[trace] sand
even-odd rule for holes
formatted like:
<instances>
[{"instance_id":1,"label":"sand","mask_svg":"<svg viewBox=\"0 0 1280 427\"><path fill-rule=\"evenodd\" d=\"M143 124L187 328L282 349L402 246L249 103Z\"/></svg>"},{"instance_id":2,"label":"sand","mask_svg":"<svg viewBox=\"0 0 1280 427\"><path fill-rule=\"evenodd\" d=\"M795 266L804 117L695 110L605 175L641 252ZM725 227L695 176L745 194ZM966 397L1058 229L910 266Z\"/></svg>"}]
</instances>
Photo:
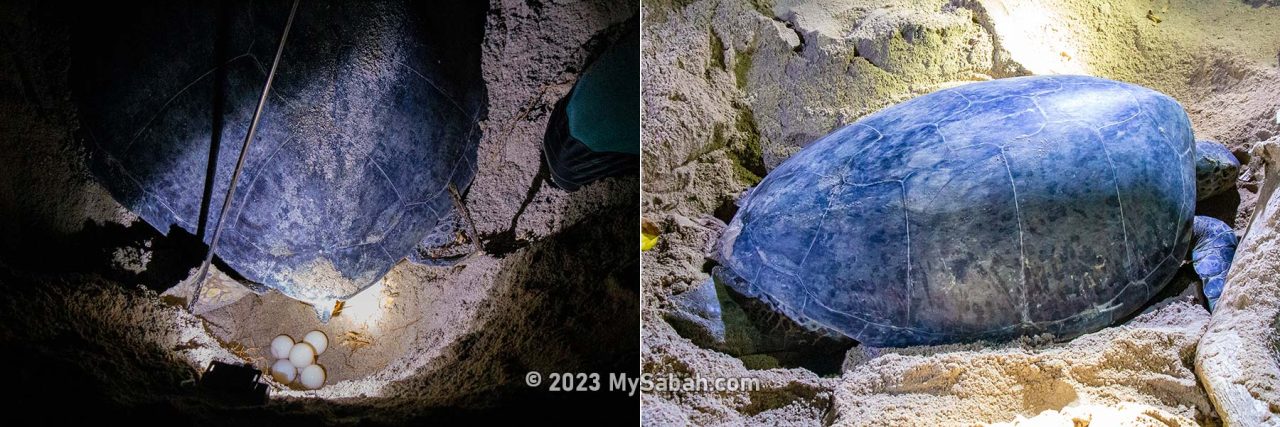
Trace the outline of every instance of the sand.
<instances>
[{"instance_id":1,"label":"sand","mask_svg":"<svg viewBox=\"0 0 1280 427\"><path fill-rule=\"evenodd\" d=\"M1216 391L1195 364L1202 334L1213 325L1247 326L1245 332L1228 333L1221 354L1236 357L1234 373L1219 378L1262 404L1262 412L1275 412L1274 349L1267 345L1275 312L1214 316L1180 296L1122 324L1063 343L1031 339L1016 343L898 349L851 348L844 372L826 377L798 368L747 370L742 360L693 345L662 320L669 298L707 280L704 252L717 235L707 221L728 220L736 199L768 170L813 139L880 108L941 88L972 81L1028 74L1083 73L1142 84L1172 95L1186 107L1198 137L1224 142L1246 163L1237 192L1200 202L1197 211L1234 223L1245 242L1258 241L1256 250L1242 244L1243 260L1257 259L1252 269L1235 268L1229 284L1268 293L1270 227L1248 227L1265 173L1256 146L1280 133L1275 117L1280 89L1280 9L1232 2L1158 1L749 1L645 1L645 42L642 48L644 123L642 214L663 230L657 247L643 254L642 367L644 373L761 378L764 389L755 392L651 393L643 397L642 417L646 424L907 425L1216 425L1225 418ZM1271 307L1269 300L1243 297L1254 307ZM1248 342L1249 355L1229 350L1239 342Z\"/></svg>"},{"instance_id":2,"label":"sand","mask_svg":"<svg viewBox=\"0 0 1280 427\"><path fill-rule=\"evenodd\" d=\"M478 314L475 309L488 295L495 284L492 277L485 277L482 272L496 268L495 259L482 256L456 268L423 266L404 261L374 286L347 301L342 310L327 323L320 323L312 306L285 296L273 290L260 295L251 293L219 271L206 283L204 293L224 287L240 297L230 302L204 296L196 310L216 338L255 366L266 367L275 361L270 355L270 341L277 335L286 334L298 340L310 330L320 330L329 337L331 345L316 361L327 369L328 382L338 388L351 388L355 394L377 394L378 390L347 386L344 381L359 380L384 369L394 361L410 353L437 355L461 335ZM189 295L190 286L179 286L166 291L164 295L174 295L173 302L185 302L180 296ZM274 384L281 390L300 389L297 384ZM403 378L391 376L394 381Z\"/></svg>"},{"instance_id":3,"label":"sand","mask_svg":"<svg viewBox=\"0 0 1280 427\"><path fill-rule=\"evenodd\" d=\"M206 296L195 315L184 308L184 288L203 253L179 232L163 237L120 206L88 173L76 134L75 111L65 84L67 23L53 6L10 4L0 7L0 44L7 55L0 85L0 217L0 304L0 341L29 351L6 359L27 365L56 350L69 356L48 359L66 375L24 375L17 384L38 390L19 402L35 404L66 391L61 382L75 381L84 402L104 402L85 411L51 415L72 420L99 411L222 422L267 421L295 415L342 424L365 422L404 424L436 415L497 405L567 405L534 393L522 380L527 371L636 372L637 319L617 313L637 312L638 255L632 250L638 180L634 177L608 178L570 194L546 184L539 148L553 104L566 93L593 53L609 41L637 7L634 2L550 3L494 0L487 18L483 65L489 100L474 183L464 195L485 250L456 266L434 267L402 261L376 286L354 299L328 324L320 324L312 307L237 280L215 267ZM251 410L229 409L193 395L190 385L213 359L269 368L268 341L281 332L298 337L315 328L328 333L331 347L318 359L330 373L327 387L307 392L270 381L274 398L268 406ZM634 407L634 397L604 394L585 397L598 403Z\"/></svg>"},{"instance_id":4,"label":"sand","mask_svg":"<svg viewBox=\"0 0 1280 427\"><path fill-rule=\"evenodd\" d=\"M1280 182L1280 137L1273 137L1256 145L1254 155L1265 163L1264 181L1260 190L1258 209L1238 250L1235 259L1241 267L1233 267L1228 276L1228 285L1197 351L1196 360L1197 373L1227 425L1280 425L1280 361L1275 336L1280 317L1280 281L1277 281L1276 202L1274 190Z\"/></svg>"},{"instance_id":5,"label":"sand","mask_svg":"<svg viewBox=\"0 0 1280 427\"><path fill-rule=\"evenodd\" d=\"M1208 314L1202 307L1186 301L1174 300L1121 326L1109 328L1062 344L1036 344L1029 340L1014 344L951 346L885 350L875 349L855 349L862 363L850 363L837 389L834 407L835 425L903 425L929 420L964 425L1017 421L1031 417L1068 419L1097 411L1129 412L1134 408L1144 408L1133 415L1133 422L1161 421L1173 425L1191 425L1212 420L1216 416L1195 379L1192 363L1196 345L1208 322Z\"/></svg>"}]
</instances>

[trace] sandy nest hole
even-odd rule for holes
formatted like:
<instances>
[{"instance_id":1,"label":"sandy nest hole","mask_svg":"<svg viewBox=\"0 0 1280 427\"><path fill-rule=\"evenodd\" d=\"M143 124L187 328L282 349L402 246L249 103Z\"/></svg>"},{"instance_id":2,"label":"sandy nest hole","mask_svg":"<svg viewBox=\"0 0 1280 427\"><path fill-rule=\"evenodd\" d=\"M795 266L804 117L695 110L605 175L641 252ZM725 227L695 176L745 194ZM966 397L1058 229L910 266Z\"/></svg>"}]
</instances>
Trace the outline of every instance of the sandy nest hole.
<instances>
[{"instance_id":1,"label":"sandy nest hole","mask_svg":"<svg viewBox=\"0 0 1280 427\"><path fill-rule=\"evenodd\" d=\"M313 306L271 290L257 294L219 270L212 273L202 292L214 302L196 308L195 313L205 321L208 332L226 349L242 361L267 371L274 361L270 351L270 341L280 334L290 335L296 341L309 331L320 330L329 337L330 347L317 358L317 363L327 368L326 387L346 381L361 379L387 369L406 355L438 355L475 321L475 307L484 299L492 283L475 278L476 269L464 264L445 267L429 266L402 261L375 284L344 301L341 309L326 323L321 322ZM168 303L182 305L191 291L191 277L163 293L163 300ZM369 392L365 387L340 387L331 397L354 397ZM286 385L264 376L279 392L302 391L298 384ZM389 372L379 377L394 380L402 377ZM201 371L204 366L192 366Z\"/></svg>"}]
</instances>

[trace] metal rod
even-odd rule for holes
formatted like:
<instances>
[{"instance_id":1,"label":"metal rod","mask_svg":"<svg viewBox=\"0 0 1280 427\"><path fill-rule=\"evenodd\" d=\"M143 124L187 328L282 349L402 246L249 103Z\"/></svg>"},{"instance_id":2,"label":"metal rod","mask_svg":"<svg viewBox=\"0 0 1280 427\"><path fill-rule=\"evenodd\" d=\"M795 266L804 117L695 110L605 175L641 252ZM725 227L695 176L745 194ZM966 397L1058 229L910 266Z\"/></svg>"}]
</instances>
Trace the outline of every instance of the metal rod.
<instances>
[{"instance_id":1,"label":"metal rod","mask_svg":"<svg viewBox=\"0 0 1280 427\"><path fill-rule=\"evenodd\" d=\"M295 0L293 4L264 87L254 113L230 182L206 256L201 266L195 282L195 290L188 304L188 310L193 310L198 301L211 264L227 213L231 204L239 177L251 143L255 135L258 124L272 85L300 0Z\"/></svg>"}]
</instances>

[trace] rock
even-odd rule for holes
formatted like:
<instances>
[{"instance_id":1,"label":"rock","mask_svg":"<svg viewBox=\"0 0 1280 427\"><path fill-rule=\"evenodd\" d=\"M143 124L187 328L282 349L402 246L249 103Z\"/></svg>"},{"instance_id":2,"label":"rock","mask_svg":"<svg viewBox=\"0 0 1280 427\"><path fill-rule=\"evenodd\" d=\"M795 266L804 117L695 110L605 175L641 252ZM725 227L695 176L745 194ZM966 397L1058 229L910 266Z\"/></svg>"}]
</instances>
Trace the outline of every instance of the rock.
<instances>
[{"instance_id":1,"label":"rock","mask_svg":"<svg viewBox=\"0 0 1280 427\"><path fill-rule=\"evenodd\" d=\"M1280 183L1280 137L1261 142L1254 151L1265 164L1264 177L1253 217L1239 246L1222 295L1219 300L1207 331L1200 341L1195 360L1196 372L1226 425L1274 425L1280 423L1280 375L1275 338L1280 312L1280 237L1275 229L1280 222L1280 200L1274 191Z\"/></svg>"}]
</instances>

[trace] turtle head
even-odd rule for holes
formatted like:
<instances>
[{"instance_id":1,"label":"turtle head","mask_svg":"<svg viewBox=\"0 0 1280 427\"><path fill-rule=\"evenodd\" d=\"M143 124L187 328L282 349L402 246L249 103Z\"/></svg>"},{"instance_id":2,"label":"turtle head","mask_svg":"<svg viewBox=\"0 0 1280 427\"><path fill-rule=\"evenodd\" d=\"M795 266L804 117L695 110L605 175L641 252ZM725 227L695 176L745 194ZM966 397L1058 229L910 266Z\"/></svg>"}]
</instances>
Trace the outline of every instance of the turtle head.
<instances>
[{"instance_id":1,"label":"turtle head","mask_svg":"<svg viewBox=\"0 0 1280 427\"><path fill-rule=\"evenodd\" d=\"M1202 200L1235 188L1240 166L1239 160L1223 145L1217 142L1208 140L1196 140L1196 162L1197 200Z\"/></svg>"}]
</instances>

